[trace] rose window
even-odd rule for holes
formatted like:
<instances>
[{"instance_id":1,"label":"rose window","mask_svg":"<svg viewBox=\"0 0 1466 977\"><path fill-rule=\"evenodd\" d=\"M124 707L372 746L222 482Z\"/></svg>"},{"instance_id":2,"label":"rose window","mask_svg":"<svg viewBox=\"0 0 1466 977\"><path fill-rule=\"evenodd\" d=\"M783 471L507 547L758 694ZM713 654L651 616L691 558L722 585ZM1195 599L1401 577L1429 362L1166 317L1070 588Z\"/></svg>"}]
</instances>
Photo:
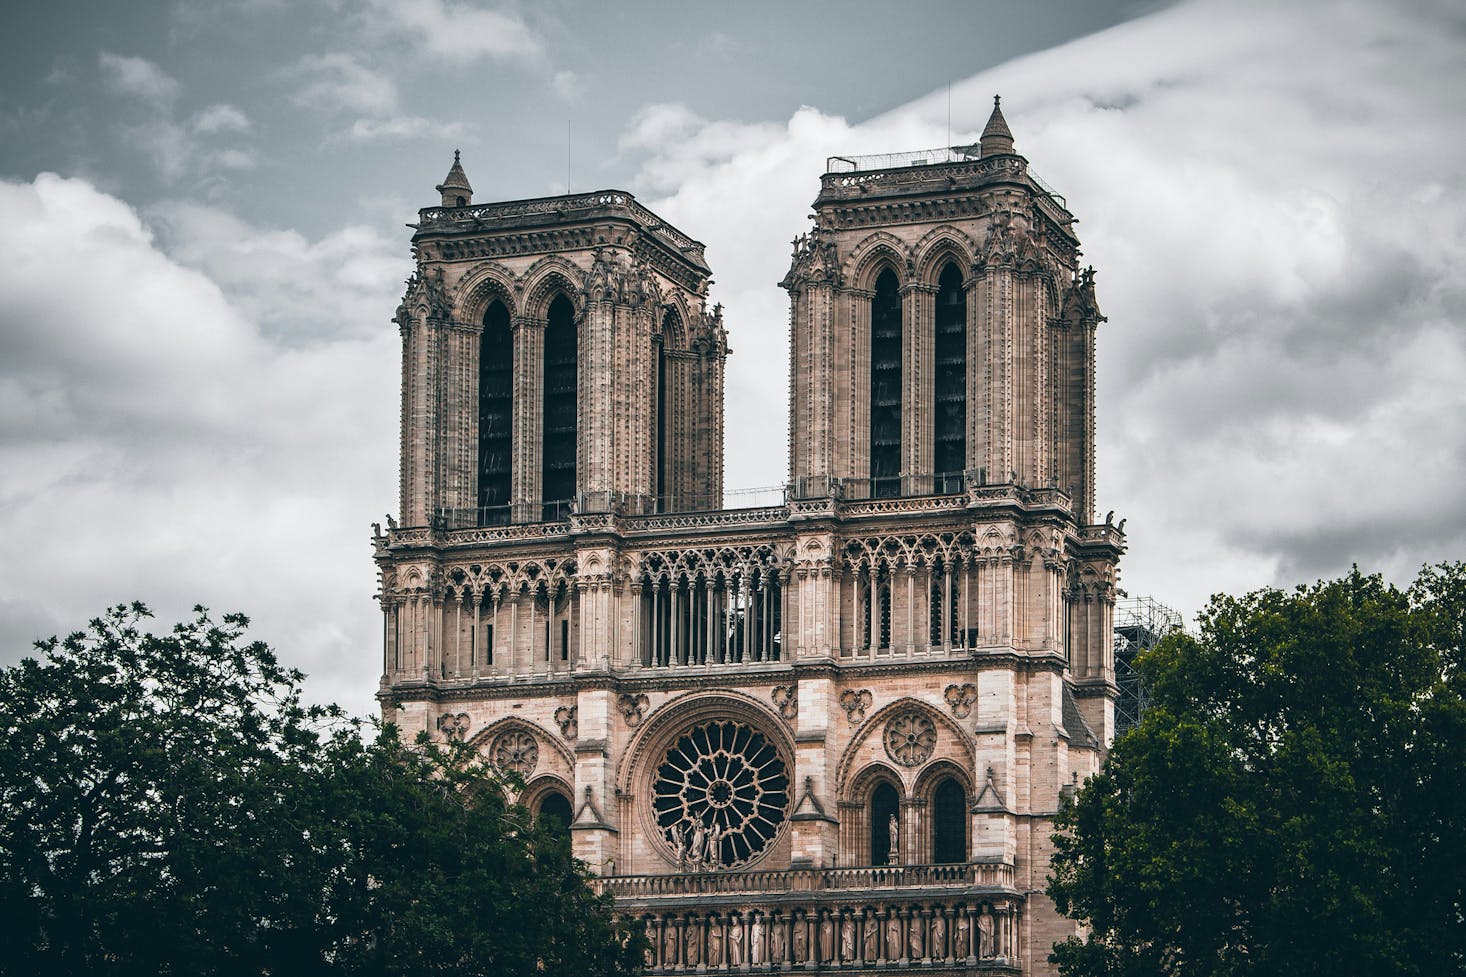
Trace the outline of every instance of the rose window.
<instances>
[{"instance_id":1,"label":"rose window","mask_svg":"<svg viewBox=\"0 0 1466 977\"><path fill-rule=\"evenodd\" d=\"M535 736L523 730L511 730L496 736L490 751L493 763L502 769L512 770L526 777L535 769L538 757L538 749Z\"/></svg>"},{"instance_id":2,"label":"rose window","mask_svg":"<svg viewBox=\"0 0 1466 977\"><path fill-rule=\"evenodd\" d=\"M926 761L932 754L937 736L934 724L924 713L914 710L910 710L893 717L887 725L884 738L886 750L893 760L905 766L914 767Z\"/></svg>"},{"instance_id":3,"label":"rose window","mask_svg":"<svg viewBox=\"0 0 1466 977\"><path fill-rule=\"evenodd\" d=\"M732 721L712 721L693 728L671 747L656 772L652 787L654 812L661 833L685 864L707 868L744 864L768 848L786 818L789 801L789 781L786 768L775 747L759 731Z\"/></svg>"}]
</instances>

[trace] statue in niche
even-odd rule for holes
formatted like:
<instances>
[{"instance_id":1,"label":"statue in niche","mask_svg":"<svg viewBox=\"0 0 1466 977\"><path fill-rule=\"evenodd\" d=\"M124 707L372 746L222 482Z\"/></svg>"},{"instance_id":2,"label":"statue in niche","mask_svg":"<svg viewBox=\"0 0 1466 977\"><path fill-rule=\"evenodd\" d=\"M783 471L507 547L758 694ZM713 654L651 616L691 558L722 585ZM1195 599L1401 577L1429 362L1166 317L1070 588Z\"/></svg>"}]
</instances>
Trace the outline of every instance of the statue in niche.
<instances>
[{"instance_id":1,"label":"statue in niche","mask_svg":"<svg viewBox=\"0 0 1466 977\"><path fill-rule=\"evenodd\" d=\"M959 958L966 958L971 956L970 936L970 923L965 910L960 912L954 927L955 950L953 954Z\"/></svg>"},{"instance_id":2,"label":"statue in niche","mask_svg":"<svg viewBox=\"0 0 1466 977\"><path fill-rule=\"evenodd\" d=\"M888 864L898 864L899 856L899 822L896 815L892 814L888 820L889 857Z\"/></svg>"},{"instance_id":3,"label":"statue in niche","mask_svg":"<svg viewBox=\"0 0 1466 977\"><path fill-rule=\"evenodd\" d=\"M808 958L808 945L807 922L806 918L795 918L793 925L792 953L793 962L802 963Z\"/></svg>"},{"instance_id":4,"label":"statue in niche","mask_svg":"<svg viewBox=\"0 0 1466 977\"><path fill-rule=\"evenodd\" d=\"M900 931L900 922L897 916L893 913L888 918L886 924L886 951L891 960L900 959L902 946Z\"/></svg>"},{"instance_id":5,"label":"statue in niche","mask_svg":"<svg viewBox=\"0 0 1466 977\"><path fill-rule=\"evenodd\" d=\"M758 966L764 964L764 924L762 914L757 914L752 919L750 929L750 940L749 953L751 965Z\"/></svg>"},{"instance_id":6,"label":"statue in niche","mask_svg":"<svg viewBox=\"0 0 1466 977\"><path fill-rule=\"evenodd\" d=\"M735 917L729 919L728 948L728 961L730 967L740 967L743 962L743 935L742 920Z\"/></svg>"},{"instance_id":7,"label":"statue in niche","mask_svg":"<svg viewBox=\"0 0 1466 977\"><path fill-rule=\"evenodd\" d=\"M677 865L680 871L687 867L688 846L687 841L687 825L683 821L668 827L669 838L674 848Z\"/></svg>"},{"instance_id":8,"label":"statue in niche","mask_svg":"<svg viewBox=\"0 0 1466 977\"><path fill-rule=\"evenodd\" d=\"M722 963L722 951L723 937L721 920L714 918L710 918L707 942L707 966L716 967Z\"/></svg>"},{"instance_id":9,"label":"statue in niche","mask_svg":"<svg viewBox=\"0 0 1466 977\"><path fill-rule=\"evenodd\" d=\"M699 927L696 921L690 921L686 933L686 943L685 962L690 968L698 965L700 953L699 942Z\"/></svg>"},{"instance_id":10,"label":"statue in niche","mask_svg":"<svg viewBox=\"0 0 1466 977\"><path fill-rule=\"evenodd\" d=\"M933 958L946 959L945 945L947 932L947 925L944 912L941 908L935 910L931 924L931 954Z\"/></svg>"},{"instance_id":11,"label":"statue in niche","mask_svg":"<svg viewBox=\"0 0 1466 977\"><path fill-rule=\"evenodd\" d=\"M979 958L984 959L990 959L996 956L994 945L994 921L990 909L985 907L978 917L979 943Z\"/></svg>"},{"instance_id":12,"label":"statue in niche","mask_svg":"<svg viewBox=\"0 0 1466 977\"><path fill-rule=\"evenodd\" d=\"M675 927L669 919L664 932L664 965L669 967L675 964L678 956L677 952L678 946L677 932Z\"/></svg>"},{"instance_id":13,"label":"statue in niche","mask_svg":"<svg viewBox=\"0 0 1466 977\"><path fill-rule=\"evenodd\" d=\"M707 830L706 849L703 860L705 865L708 869L715 869L721 867L721 847L722 830L715 819Z\"/></svg>"},{"instance_id":14,"label":"statue in niche","mask_svg":"<svg viewBox=\"0 0 1466 977\"><path fill-rule=\"evenodd\" d=\"M917 914L913 913L909 928L908 950L910 959L914 961L922 959L923 935L923 927L921 919Z\"/></svg>"},{"instance_id":15,"label":"statue in niche","mask_svg":"<svg viewBox=\"0 0 1466 977\"><path fill-rule=\"evenodd\" d=\"M856 943L855 922L852 915L846 914L843 918L841 926L841 959L848 962L854 960L856 953Z\"/></svg>"},{"instance_id":16,"label":"statue in niche","mask_svg":"<svg viewBox=\"0 0 1466 977\"><path fill-rule=\"evenodd\" d=\"M785 944L786 938L784 920L781 916L774 915L771 919L769 938L769 961L774 964L781 964L784 959Z\"/></svg>"},{"instance_id":17,"label":"statue in niche","mask_svg":"<svg viewBox=\"0 0 1466 977\"><path fill-rule=\"evenodd\" d=\"M880 956L879 945L880 940L879 923L874 917L870 917L865 920L864 926L863 943L864 959L866 963L876 963Z\"/></svg>"},{"instance_id":18,"label":"statue in niche","mask_svg":"<svg viewBox=\"0 0 1466 977\"><path fill-rule=\"evenodd\" d=\"M689 848L689 859L690 867L694 870L700 869L706 845L706 828L700 820L693 823L691 841Z\"/></svg>"},{"instance_id":19,"label":"statue in niche","mask_svg":"<svg viewBox=\"0 0 1466 977\"><path fill-rule=\"evenodd\" d=\"M820 962L828 962L833 960L835 936L833 921L829 915L825 913L819 924L819 946Z\"/></svg>"}]
</instances>

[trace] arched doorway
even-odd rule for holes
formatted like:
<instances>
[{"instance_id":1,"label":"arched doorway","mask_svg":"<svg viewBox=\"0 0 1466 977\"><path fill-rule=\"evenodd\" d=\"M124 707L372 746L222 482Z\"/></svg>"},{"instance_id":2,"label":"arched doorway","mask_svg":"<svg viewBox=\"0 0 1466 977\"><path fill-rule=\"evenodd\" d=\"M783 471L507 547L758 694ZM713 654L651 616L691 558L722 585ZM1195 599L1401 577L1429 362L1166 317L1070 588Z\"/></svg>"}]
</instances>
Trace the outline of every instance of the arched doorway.
<instances>
[{"instance_id":1,"label":"arched doorway","mask_svg":"<svg viewBox=\"0 0 1466 977\"><path fill-rule=\"evenodd\" d=\"M541 798L536 814L538 818L552 834L568 837L569 826L573 818L573 814L570 801L564 794L558 791L550 791Z\"/></svg>"},{"instance_id":2,"label":"arched doorway","mask_svg":"<svg viewBox=\"0 0 1466 977\"><path fill-rule=\"evenodd\" d=\"M933 861L937 863L957 863L967 861L967 795L960 783L949 777L942 780L934 790L932 800L933 824Z\"/></svg>"},{"instance_id":3,"label":"arched doorway","mask_svg":"<svg viewBox=\"0 0 1466 977\"><path fill-rule=\"evenodd\" d=\"M870 864L875 865L886 865L900 862L899 856L892 858L892 835L891 818L899 818L899 797L893 785L882 780L872 791L870 805Z\"/></svg>"}]
</instances>

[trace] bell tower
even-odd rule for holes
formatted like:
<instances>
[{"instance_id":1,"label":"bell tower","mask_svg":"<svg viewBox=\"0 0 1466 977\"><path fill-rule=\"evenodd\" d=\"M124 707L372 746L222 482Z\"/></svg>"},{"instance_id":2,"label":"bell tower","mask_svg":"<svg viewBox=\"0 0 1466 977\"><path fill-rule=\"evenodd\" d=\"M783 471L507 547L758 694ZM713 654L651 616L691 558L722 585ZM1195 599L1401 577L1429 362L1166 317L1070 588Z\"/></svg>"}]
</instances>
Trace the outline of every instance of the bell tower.
<instances>
[{"instance_id":1,"label":"bell tower","mask_svg":"<svg viewBox=\"0 0 1466 977\"><path fill-rule=\"evenodd\" d=\"M1041 183L1020 154L997 101L978 145L916 154L830 159L814 207L814 229L796 240L791 269L782 283L792 297L790 468L795 495L820 496L834 491L847 499L960 493L967 484L1012 484L1028 488L1058 488L1071 499L1080 522L1093 516L1093 331L1102 320L1093 298L1093 270L1080 271L1078 243L1065 201Z\"/></svg>"},{"instance_id":2,"label":"bell tower","mask_svg":"<svg viewBox=\"0 0 1466 977\"><path fill-rule=\"evenodd\" d=\"M477 205L458 153L438 190L443 205L421 210L413 239L417 267L396 317L403 339L401 507L405 524L451 528L567 520L573 512L646 512L721 506L723 366L728 350L719 307L705 307L710 272L700 245L618 190Z\"/></svg>"}]
</instances>

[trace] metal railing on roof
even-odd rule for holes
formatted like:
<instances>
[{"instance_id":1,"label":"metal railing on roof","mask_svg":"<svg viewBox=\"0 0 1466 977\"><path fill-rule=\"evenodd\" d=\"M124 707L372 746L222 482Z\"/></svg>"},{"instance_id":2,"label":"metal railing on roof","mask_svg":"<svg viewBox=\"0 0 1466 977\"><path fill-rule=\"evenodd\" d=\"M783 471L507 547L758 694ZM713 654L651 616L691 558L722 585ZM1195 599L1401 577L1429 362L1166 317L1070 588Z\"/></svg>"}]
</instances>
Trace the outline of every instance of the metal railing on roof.
<instances>
[{"instance_id":1,"label":"metal railing on roof","mask_svg":"<svg viewBox=\"0 0 1466 977\"><path fill-rule=\"evenodd\" d=\"M844 173L972 161L979 158L980 152L977 144L966 146L945 147L899 153L850 156L832 156L827 158L827 173Z\"/></svg>"}]
</instances>

